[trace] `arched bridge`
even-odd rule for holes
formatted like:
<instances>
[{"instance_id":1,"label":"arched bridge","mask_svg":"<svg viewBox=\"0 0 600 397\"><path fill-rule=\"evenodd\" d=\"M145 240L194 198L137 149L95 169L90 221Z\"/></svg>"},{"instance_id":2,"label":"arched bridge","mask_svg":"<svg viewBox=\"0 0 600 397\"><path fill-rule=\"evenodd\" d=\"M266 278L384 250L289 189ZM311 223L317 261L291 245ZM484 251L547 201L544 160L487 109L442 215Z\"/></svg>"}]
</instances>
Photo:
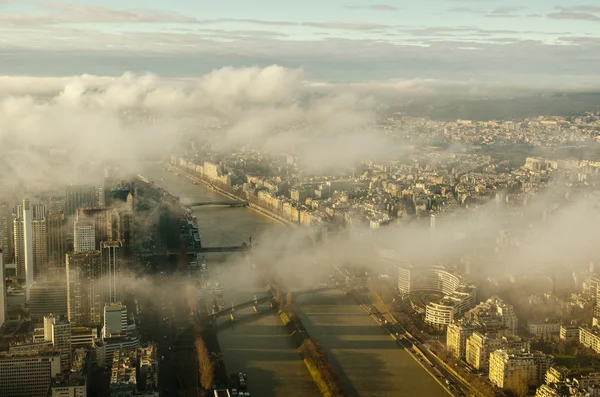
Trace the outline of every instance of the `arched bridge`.
<instances>
[{"instance_id":1,"label":"arched bridge","mask_svg":"<svg viewBox=\"0 0 600 397\"><path fill-rule=\"evenodd\" d=\"M244 309L250 307L256 307L261 304L268 303L273 307L274 301L274 295L270 295L263 297L259 298L255 296L254 299L246 302L235 305L232 305L232 307L224 309L218 311L214 311L207 317L212 320L216 320L217 318L225 316L230 316L233 320L233 316L236 311Z\"/></svg>"},{"instance_id":2,"label":"arched bridge","mask_svg":"<svg viewBox=\"0 0 600 397\"><path fill-rule=\"evenodd\" d=\"M183 203L184 206L188 208L206 206L226 206L234 208L235 207L245 207L249 205L249 202L239 201L200 201L202 202Z\"/></svg>"},{"instance_id":3,"label":"arched bridge","mask_svg":"<svg viewBox=\"0 0 600 397\"><path fill-rule=\"evenodd\" d=\"M220 317L229 316L233 321L235 312L250 307L254 307L257 311L257 306L261 304L269 303L272 308L275 303L275 296L271 293L267 296L259 298L255 296L252 300L245 302L217 311L213 310L213 312L207 316L208 318L214 321ZM295 297L303 295L322 292L339 289L344 289L344 287L339 285L328 285L321 285L317 287L305 289L300 291L294 292L293 295Z\"/></svg>"},{"instance_id":4,"label":"arched bridge","mask_svg":"<svg viewBox=\"0 0 600 397\"><path fill-rule=\"evenodd\" d=\"M311 288L306 289L294 292L293 291L293 296L294 298L300 296L315 293L323 292L333 290L342 290L345 288L344 287L340 285L327 284L325 285L321 285L317 287Z\"/></svg>"}]
</instances>

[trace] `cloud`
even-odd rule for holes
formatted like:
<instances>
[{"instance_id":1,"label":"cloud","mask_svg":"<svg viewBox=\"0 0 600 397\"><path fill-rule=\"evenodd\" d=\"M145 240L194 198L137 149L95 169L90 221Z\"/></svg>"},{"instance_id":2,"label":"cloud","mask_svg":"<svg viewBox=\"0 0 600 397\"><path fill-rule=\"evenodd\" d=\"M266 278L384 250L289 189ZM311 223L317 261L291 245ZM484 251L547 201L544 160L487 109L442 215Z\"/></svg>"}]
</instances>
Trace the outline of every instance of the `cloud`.
<instances>
[{"instance_id":1,"label":"cloud","mask_svg":"<svg viewBox=\"0 0 600 397\"><path fill-rule=\"evenodd\" d=\"M307 26L326 29L347 30L353 30L364 31L382 29L389 27L388 25L365 23L357 23L335 22L305 22L301 25Z\"/></svg>"},{"instance_id":2,"label":"cloud","mask_svg":"<svg viewBox=\"0 0 600 397\"><path fill-rule=\"evenodd\" d=\"M50 12L50 16L45 17L48 23L173 23L184 24L197 23L196 18L144 9L136 10L119 10L105 7L63 2L44 2L41 6Z\"/></svg>"},{"instance_id":3,"label":"cloud","mask_svg":"<svg viewBox=\"0 0 600 397\"><path fill-rule=\"evenodd\" d=\"M274 154L295 152L314 170L350 167L358 159L389 155L392 149L383 134L377 133L373 103L369 96L360 96L350 91L329 87L314 88L305 82L306 76L301 70L272 65L264 68L221 68L196 79L165 80L153 75L126 74L117 78L86 75L64 78L2 77L0 89L0 139L3 143L0 153L0 184L4 187L27 186L33 189L87 180L104 165L119 165L136 173L145 159L161 157L180 141L183 132L201 141L209 141L224 149L248 145ZM218 126L207 130L206 125Z\"/></svg>"},{"instance_id":4,"label":"cloud","mask_svg":"<svg viewBox=\"0 0 600 397\"><path fill-rule=\"evenodd\" d=\"M449 9L448 8L447 12L456 13L465 13L480 14L485 13L481 10L469 7L454 7Z\"/></svg>"},{"instance_id":5,"label":"cloud","mask_svg":"<svg viewBox=\"0 0 600 397\"><path fill-rule=\"evenodd\" d=\"M495 17L500 18L505 17L503 18L510 17L518 17L519 15L515 13L526 8L525 7L519 6L510 6L506 7L499 7L494 9L487 14L486 17Z\"/></svg>"},{"instance_id":6,"label":"cloud","mask_svg":"<svg viewBox=\"0 0 600 397\"><path fill-rule=\"evenodd\" d=\"M595 13L600 12L600 6L598 5L580 4L581 5L565 6L560 6L554 7L558 10L568 12L584 12Z\"/></svg>"},{"instance_id":7,"label":"cloud","mask_svg":"<svg viewBox=\"0 0 600 397\"><path fill-rule=\"evenodd\" d=\"M212 19L208 20L201 20L200 23L205 24L235 23L244 23L257 25L274 26L298 26L299 24L298 22L284 21L258 20L260 19Z\"/></svg>"},{"instance_id":8,"label":"cloud","mask_svg":"<svg viewBox=\"0 0 600 397\"><path fill-rule=\"evenodd\" d=\"M360 6L354 5L350 5L344 6L345 8L352 9L366 10L383 11L398 11L398 7L390 5L384 4L373 4L375 5Z\"/></svg>"},{"instance_id":9,"label":"cloud","mask_svg":"<svg viewBox=\"0 0 600 397\"><path fill-rule=\"evenodd\" d=\"M583 20L592 21L600 21L600 16L595 15L590 13L582 12L568 12L557 12L551 13L547 15L548 18L557 19Z\"/></svg>"}]
</instances>

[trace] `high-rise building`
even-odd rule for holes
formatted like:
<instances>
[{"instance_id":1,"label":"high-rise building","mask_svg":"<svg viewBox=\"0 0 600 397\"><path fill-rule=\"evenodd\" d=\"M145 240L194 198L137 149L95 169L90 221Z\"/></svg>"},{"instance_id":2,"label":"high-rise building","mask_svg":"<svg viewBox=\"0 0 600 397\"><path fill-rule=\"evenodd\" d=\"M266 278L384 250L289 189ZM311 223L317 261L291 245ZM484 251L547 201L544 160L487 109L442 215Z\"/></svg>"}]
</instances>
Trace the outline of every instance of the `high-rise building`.
<instances>
[{"instance_id":1,"label":"high-rise building","mask_svg":"<svg viewBox=\"0 0 600 397\"><path fill-rule=\"evenodd\" d=\"M34 261L33 259L33 267L34 281L42 277L50 274L48 258L48 245L47 224L45 218L34 218L31 223L32 229L32 244Z\"/></svg>"},{"instance_id":2,"label":"high-rise building","mask_svg":"<svg viewBox=\"0 0 600 397\"><path fill-rule=\"evenodd\" d=\"M67 187L66 192L66 202L65 204L67 217L75 216L78 208L92 208L97 206L96 189L92 186L77 185Z\"/></svg>"},{"instance_id":3,"label":"high-rise building","mask_svg":"<svg viewBox=\"0 0 600 397\"><path fill-rule=\"evenodd\" d=\"M510 390L514 390L519 387L534 385L540 385L544 380L546 372L552 364L553 360L552 356L537 351L529 352L518 350L510 350L500 349L492 352L489 359L489 380L496 386L502 389Z\"/></svg>"},{"instance_id":4,"label":"high-rise building","mask_svg":"<svg viewBox=\"0 0 600 397\"><path fill-rule=\"evenodd\" d=\"M17 278L25 281L27 287L31 286L35 280L36 276L44 274L47 270L48 259L47 252L47 234L45 216L45 208L41 205L31 205L29 200L23 200L23 204L18 207L17 217L14 221L14 236L15 258L17 266Z\"/></svg>"},{"instance_id":5,"label":"high-rise building","mask_svg":"<svg viewBox=\"0 0 600 397\"><path fill-rule=\"evenodd\" d=\"M479 332L474 332L468 339L466 345L466 362L479 371L487 371L489 366L489 357L491 352L507 346L506 340L497 336L496 334L487 334Z\"/></svg>"},{"instance_id":6,"label":"high-rise building","mask_svg":"<svg viewBox=\"0 0 600 397\"><path fill-rule=\"evenodd\" d=\"M107 215L108 225L108 241L114 241L121 240L123 247L123 257L126 259L131 259L133 252L133 222L132 195L129 194L127 203L117 208L110 210Z\"/></svg>"},{"instance_id":7,"label":"high-rise building","mask_svg":"<svg viewBox=\"0 0 600 397\"><path fill-rule=\"evenodd\" d=\"M13 255L13 217L11 208L9 204L3 201L0 205L0 249L4 254L4 259L6 263L11 263Z\"/></svg>"},{"instance_id":8,"label":"high-rise building","mask_svg":"<svg viewBox=\"0 0 600 397\"><path fill-rule=\"evenodd\" d=\"M56 351L52 350L50 351L44 351L25 353L0 353L0 395L14 397L46 397L52 379L61 373L60 364L60 353Z\"/></svg>"},{"instance_id":9,"label":"high-rise building","mask_svg":"<svg viewBox=\"0 0 600 397\"><path fill-rule=\"evenodd\" d=\"M136 349L139 347L140 343L138 336L132 333L115 337L100 339L96 340L95 347L97 359L97 362L100 367L111 366L112 364L115 351L123 349Z\"/></svg>"},{"instance_id":10,"label":"high-rise building","mask_svg":"<svg viewBox=\"0 0 600 397\"><path fill-rule=\"evenodd\" d=\"M72 352L71 341L71 324L64 318L52 316L46 316L44 319L44 339L52 342L54 349L60 352L61 371L68 374L71 369L71 356Z\"/></svg>"},{"instance_id":11,"label":"high-rise building","mask_svg":"<svg viewBox=\"0 0 600 397\"><path fill-rule=\"evenodd\" d=\"M5 279L3 255L3 252L0 248L0 329L4 323L6 319L6 296Z\"/></svg>"},{"instance_id":12,"label":"high-rise building","mask_svg":"<svg viewBox=\"0 0 600 397\"><path fill-rule=\"evenodd\" d=\"M109 240L108 235L107 210L102 208L81 208L77 210L77 221L93 221L95 228L95 249L100 249L100 242Z\"/></svg>"},{"instance_id":13,"label":"high-rise building","mask_svg":"<svg viewBox=\"0 0 600 397\"><path fill-rule=\"evenodd\" d=\"M72 349L84 348L87 349L95 347L95 341L98 337L97 328L93 327L73 326L71 328L71 341Z\"/></svg>"},{"instance_id":14,"label":"high-rise building","mask_svg":"<svg viewBox=\"0 0 600 397\"><path fill-rule=\"evenodd\" d=\"M59 210L53 210L48 212L47 217L48 253L48 262L49 268L57 268L64 269L66 264L65 262L66 258L65 257L67 250L66 232L67 230L64 213Z\"/></svg>"},{"instance_id":15,"label":"high-rise building","mask_svg":"<svg viewBox=\"0 0 600 397\"><path fill-rule=\"evenodd\" d=\"M468 324L452 323L447 328L446 343L448 351L457 358L461 359L465 359L467 340L476 329L476 328Z\"/></svg>"},{"instance_id":16,"label":"high-rise building","mask_svg":"<svg viewBox=\"0 0 600 397\"><path fill-rule=\"evenodd\" d=\"M95 226L93 221L87 220L77 220L74 225L74 252L78 253L85 252L96 251L96 243Z\"/></svg>"},{"instance_id":17,"label":"high-rise building","mask_svg":"<svg viewBox=\"0 0 600 397\"><path fill-rule=\"evenodd\" d=\"M117 303L121 301L122 293L122 287L121 282L123 278L122 241L110 241L108 242L102 242L101 245L103 277L106 283L105 290L105 302Z\"/></svg>"},{"instance_id":18,"label":"high-rise building","mask_svg":"<svg viewBox=\"0 0 600 397\"><path fill-rule=\"evenodd\" d=\"M68 319L72 324L83 325L100 325L103 306L102 291L103 287L102 282L102 260L100 251L93 251L81 253L67 253L67 273Z\"/></svg>"},{"instance_id":19,"label":"high-rise building","mask_svg":"<svg viewBox=\"0 0 600 397\"><path fill-rule=\"evenodd\" d=\"M107 303L104 307L104 317L103 338L108 338L114 336L120 335L126 331L127 331L127 307L119 303Z\"/></svg>"},{"instance_id":20,"label":"high-rise building","mask_svg":"<svg viewBox=\"0 0 600 397\"><path fill-rule=\"evenodd\" d=\"M100 208L104 208L105 206L105 195L103 186L102 187L96 188L96 193L97 207Z\"/></svg>"},{"instance_id":21,"label":"high-rise building","mask_svg":"<svg viewBox=\"0 0 600 397\"><path fill-rule=\"evenodd\" d=\"M67 285L65 272L62 279L56 279L49 281L37 281L31 286L29 296L29 302L30 316L33 318L40 318L52 314L58 316L68 316L67 299Z\"/></svg>"}]
</instances>

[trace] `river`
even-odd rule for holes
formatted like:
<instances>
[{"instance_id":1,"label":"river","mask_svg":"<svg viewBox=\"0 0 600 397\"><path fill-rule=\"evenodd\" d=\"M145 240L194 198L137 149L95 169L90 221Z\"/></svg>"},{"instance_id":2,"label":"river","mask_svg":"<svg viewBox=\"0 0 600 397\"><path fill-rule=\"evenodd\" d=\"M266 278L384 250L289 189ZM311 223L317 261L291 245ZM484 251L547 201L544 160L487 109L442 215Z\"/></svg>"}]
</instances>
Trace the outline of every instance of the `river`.
<instances>
[{"instance_id":1,"label":"river","mask_svg":"<svg viewBox=\"0 0 600 397\"><path fill-rule=\"evenodd\" d=\"M320 342L327 353L330 360L340 375L345 385L348 397L373 397L386 396L419 397L423 396L434 397L449 396L446 391L404 350L398 347L395 341L352 299L342 291L331 291L315 295L306 295L299 298L295 305L298 314L310 335Z\"/></svg>"},{"instance_id":2,"label":"river","mask_svg":"<svg viewBox=\"0 0 600 397\"><path fill-rule=\"evenodd\" d=\"M397 347L390 337L354 302L342 293L332 292L302 297L298 303L299 313L308 332L323 345L345 384L350 396L428 396L435 397L448 395L443 388L403 350ZM290 396L316 396L320 394L278 316L269 312L255 314L250 311L236 313L237 321L228 326L226 319L219 320L225 325L217 334L228 373L244 372L248 374L250 391L253 396L265 397ZM192 213L197 217L204 246L224 246L239 245L269 229L285 227L249 208L199 207ZM238 302L250 300L253 295L264 293L254 276L251 267L240 254L208 254L207 260L210 271L219 278L225 289L225 300ZM155 164L149 167L144 174L162 188L179 197L183 202L221 200L222 196L201 185L195 185Z\"/></svg>"},{"instance_id":3,"label":"river","mask_svg":"<svg viewBox=\"0 0 600 397\"><path fill-rule=\"evenodd\" d=\"M231 325L227 325L228 319L219 320L222 326L218 333L219 342L228 373L244 372L248 375L249 389L252 396L263 397L289 396L293 397L316 396L320 394L291 339L287 334L279 317L272 312L254 313L249 309L236 314L237 320ZM256 237L268 229L285 227L272 220L248 208L235 208L206 206L194 209L193 214L197 218L204 246L233 246L247 242L250 236ZM227 302L240 302L249 300L255 295L265 293L258 283L253 281L252 269L241 254L206 254L209 271L219 279L224 288L224 297ZM144 171L144 175L154 181L156 185L179 197L184 202L213 201L223 201L223 196L201 185L194 185L185 178L164 170L159 164L152 164Z\"/></svg>"}]
</instances>

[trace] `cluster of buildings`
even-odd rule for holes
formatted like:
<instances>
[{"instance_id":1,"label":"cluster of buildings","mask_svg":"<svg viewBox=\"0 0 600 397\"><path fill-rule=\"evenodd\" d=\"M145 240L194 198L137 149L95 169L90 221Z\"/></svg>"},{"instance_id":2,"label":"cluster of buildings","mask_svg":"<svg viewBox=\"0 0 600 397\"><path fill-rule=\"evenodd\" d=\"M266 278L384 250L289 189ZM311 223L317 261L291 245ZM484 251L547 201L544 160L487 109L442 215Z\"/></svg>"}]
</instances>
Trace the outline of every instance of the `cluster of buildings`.
<instances>
[{"instance_id":1,"label":"cluster of buildings","mask_svg":"<svg viewBox=\"0 0 600 397\"><path fill-rule=\"evenodd\" d=\"M598 299L591 298L599 296L600 279L594 275L584 281L584 296L590 296L593 306L593 319L591 324L564 323L560 318L550 318L528 321L525 327L530 337L517 336L518 320L514 307L495 296L481 303L447 326L446 333L446 346L448 351L457 358L464 361L474 371L487 375L490 382L496 387L515 392L520 388L537 387L536 397L560 397L565 396L586 397L600 395L600 372L579 371L577 367L569 369L555 365L552 356L539 351L531 350L531 339L540 341L550 338L571 345L578 344L600 354L600 332L599 323L600 305Z\"/></svg>"},{"instance_id":2,"label":"cluster of buildings","mask_svg":"<svg viewBox=\"0 0 600 397\"><path fill-rule=\"evenodd\" d=\"M519 120L486 121L466 120L458 120L450 122L432 120L396 114L384 120L383 127L391 134L403 134L409 136L427 137L431 139L444 138L456 142L487 145L491 145L495 143L528 144L535 146L555 146L580 142L591 139L596 139L599 135L600 115L595 112L591 112L575 117L545 116L526 118Z\"/></svg>"},{"instance_id":3,"label":"cluster of buildings","mask_svg":"<svg viewBox=\"0 0 600 397\"><path fill-rule=\"evenodd\" d=\"M181 156L171 155L172 165L221 187L287 222L315 227L362 224L372 228L378 228L389 223L435 215L444 216L462 208L484 204L492 200L503 206L522 206L548 185L554 176L561 175L578 182L588 182L597 179L600 162L553 159L529 156L524 163L516 164L511 160L512 156L494 156L493 148L518 144L556 148L580 145L597 139L598 114L590 114L577 118L543 117L512 121L495 121L479 122L468 120L444 122L394 115L382 123L383 131L393 139L407 139L416 138L420 145L415 145L401 160L380 162L372 161L357 164L353 170L329 175L317 175L305 171L295 155L268 156L257 150L242 149L232 153L224 154L198 148L192 144ZM489 150L470 150L482 147L490 146Z\"/></svg>"},{"instance_id":4,"label":"cluster of buildings","mask_svg":"<svg viewBox=\"0 0 600 397\"><path fill-rule=\"evenodd\" d=\"M437 328L444 329L476 305L476 286L465 281L464 277L457 272L442 266L413 266L399 258L396 251L379 247L377 250L380 257L391 262L397 261L398 279L398 291L404 297L411 300L412 307L418 312L424 313L424 319L427 324ZM422 302L420 293L436 293L441 298L431 300L427 302ZM412 295L416 299L411 299Z\"/></svg>"},{"instance_id":5,"label":"cluster of buildings","mask_svg":"<svg viewBox=\"0 0 600 397\"><path fill-rule=\"evenodd\" d=\"M122 349L115 352L112 359L110 390L111 396L158 396L158 363L157 359L156 346L151 344L145 347Z\"/></svg>"},{"instance_id":6,"label":"cluster of buildings","mask_svg":"<svg viewBox=\"0 0 600 397\"><path fill-rule=\"evenodd\" d=\"M88 186L68 186L64 196L37 197L33 200L26 199L13 206L7 201L0 204L0 274L0 325L10 350L0 353L0 394L14 396L87 396L91 363L110 368L115 358L129 351L136 351L135 369L144 373L135 375L144 381L134 390L134 394L158 395L156 346L141 347L135 327L134 314L123 304L129 264L133 257L134 231L134 202L135 190L133 184L107 174L103 188Z\"/></svg>"}]
</instances>

